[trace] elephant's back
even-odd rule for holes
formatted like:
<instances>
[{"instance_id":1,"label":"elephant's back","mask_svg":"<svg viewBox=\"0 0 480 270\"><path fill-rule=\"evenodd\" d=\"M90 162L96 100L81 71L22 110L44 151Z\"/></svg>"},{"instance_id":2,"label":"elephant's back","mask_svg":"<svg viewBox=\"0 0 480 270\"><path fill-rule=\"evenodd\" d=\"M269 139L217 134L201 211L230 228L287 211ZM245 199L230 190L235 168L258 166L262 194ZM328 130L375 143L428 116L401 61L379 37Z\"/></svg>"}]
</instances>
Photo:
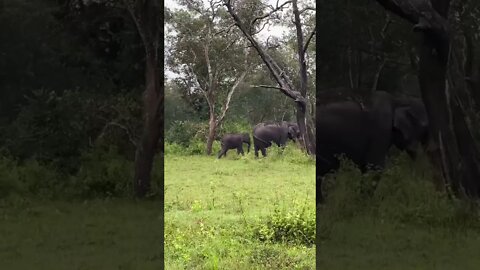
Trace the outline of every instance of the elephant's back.
<instances>
[{"instance_id":1,"label":"elephant's back","mask_svg":"<svg viewBox=\"0 0 480 270\"><path fill-rule=\"evenodd\" d=\"M343 153L355 160L361 160L362 154L365 150L367 146L369 137L368 116L367 112L363 109L361 105L353 101L345 101L343 102L337 102L325 105L318 108L316 114L317 130L316 134L317 140L317 145L321 152L327 152L330 154L338 154Z\"/></svg>"}]
</instances>

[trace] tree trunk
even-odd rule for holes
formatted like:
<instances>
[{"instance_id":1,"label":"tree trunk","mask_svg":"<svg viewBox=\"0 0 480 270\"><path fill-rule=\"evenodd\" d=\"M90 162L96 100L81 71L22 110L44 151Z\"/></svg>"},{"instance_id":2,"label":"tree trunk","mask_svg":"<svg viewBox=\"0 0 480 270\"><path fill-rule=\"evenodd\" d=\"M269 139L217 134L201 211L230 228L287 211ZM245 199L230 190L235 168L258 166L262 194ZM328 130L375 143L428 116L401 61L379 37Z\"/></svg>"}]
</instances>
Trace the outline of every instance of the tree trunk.
<instances>
[{"instance_id":1,"label":"tree trunk","mask_svg":"<svg viewBox=\"0 0 480 270\"><path fill-rule=\"evenodd\" d=\"M209 130L207 140L207 146L206 151L207 155L211 155L212 151L212 148L216 133L217 126L216 119L215 115L211 113L210 115L209 126Z\"/></svg>"},{"instance_id":2,"label":"tree trunk","mask_svg":"<svg viewBox=\"0 0 480 270\"><path fill-rule=\"evenodd\" d=\"M134 21L144 46L145 52L145 89L143 98L144 106L144 124L141 138L137 145L135 156L134 190L137 197L144 197L150 189L151 172L156 149L160 138L163 137L163 115L164 111L163 102L164 95L163 80L163 74L160 70L160 35L163 35L160 18L163 13L163 7L157 0L139 0L133 1L123 0ZM163 152L163 142L162 144L162 154Z\"/></svg>"},{"instance_id":3,"label":"tree trunk","mask_svg":"<svg viewBox=\"0 0 480 270\"><path fill-rule=\"evenodd\" d=\"M138 197L144 197L150 188L151 172L156 148L163 132L163 100L162 89L163 85L159 80L163 77L153 54L147 55L146 64L146 89L144 95L144 124L143 133L139 144L138 142L135 158L135 165L134 184L135 192Z\"/></svg>"},{"instance_id":4,"label":"tree trunk","mask_svg":"<svg viewBox=\"0 0 480 270\"><path fill-rule=\"evenodd\" d=\"M308 78L307 73L307 69L305 55L305 49L306 44L304 44L303 34L301 26L300 16L296 0L292 1L293 7L293 11L295 19L296 34L297 40L297 53L299 63L300 87L300 93L306 100L307 94ZM306 118L310 116L308 112L308 103L306 102L304 103L297 103L297 123L299 127L304 147L308 154L315 154L316 150L314 137L309 126L310 121Z\"/></svg>"},{"instance_id":5,"label":"tree trunk","mask_svg":"<svg viewBox=\"0 0 480 270\"><path fill-rule=\"evenodd\" d=\"M465 87L458 87L448 88L446 82L447 66L449 62L451 36L447 19L450 1L446 0L431 1L431 6L422 1L412 1L376 0L386 8L415 24L414 29L422 32L423 42L420 49L419 79L422 96L428 115L433 142L437 147L431 150L430 156L434 165L440 168L446 183L450 185L457 196L464 193L470 197L478 198L480 194L480 165L479 152L468 126L466 118L467 111L461 106L467 103L461 101L465 98Z\"/></svg>"}]
</instances>

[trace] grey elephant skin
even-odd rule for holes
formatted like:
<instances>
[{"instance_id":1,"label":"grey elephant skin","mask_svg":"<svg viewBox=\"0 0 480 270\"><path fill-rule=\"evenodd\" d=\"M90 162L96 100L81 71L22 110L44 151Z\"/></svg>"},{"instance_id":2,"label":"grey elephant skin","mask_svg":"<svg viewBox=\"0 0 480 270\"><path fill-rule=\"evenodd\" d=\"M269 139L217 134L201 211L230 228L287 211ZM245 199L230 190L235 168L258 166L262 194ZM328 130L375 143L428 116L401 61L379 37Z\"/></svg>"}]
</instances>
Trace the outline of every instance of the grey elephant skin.
<instances>
[{"instance_id":1,"label":"grey elephant skin","mask_svg":"<svg viewBox=\"0 0 480 270\"><path fill-rule=\"evenodd\" d=\"M251 142L250 139L250 135L247 133L244 133L240 134L226 134L222 137L221 142L221 150L219 151L218 158L221 158L222 156L226 156L227 151L231 149L237 149L237 154L241 154L244 155L243 147L243 143L247 143L247 153L249 153L250 149Z\"/></svg>"},{"instance_id":2,"label":"grey elephant skin","mask_svg":"<svg viewBox=\"0 0 480 270\"><path fill-rule=\"evenodd\" d=\"M253 139L255 155L257 158L259 149L264 157L267 157L266 149L274 143L278 146L283 148L286 144L289 139L294 141L300 136L300 132L297 123L288 122L284 122L278 123L260 123L255 126L253 130Z\"/></svg>"},{"instance_id":3,"label":"grey elephant skin","mask_svg":"<svg viewBox=\"0 0 480 270\"><path fill-rule=\"evenodd\" d=\"M423 103L420 99L411 97L395 97L385 91L377 91L363 98L329 102L322 104L317 103L316 112L317 166L317 192L316 197L317 204L323 202L323 195L321 189L322 179L325 174L338 169L339 165L338 155L343 154L350 159L364 172L368 169L384 169L385 160L390 147L394 145L401 150L406 151L411 157L415 159L418 144L426 145L428 140L428 117Z\"/></svg>"}]
</instances>

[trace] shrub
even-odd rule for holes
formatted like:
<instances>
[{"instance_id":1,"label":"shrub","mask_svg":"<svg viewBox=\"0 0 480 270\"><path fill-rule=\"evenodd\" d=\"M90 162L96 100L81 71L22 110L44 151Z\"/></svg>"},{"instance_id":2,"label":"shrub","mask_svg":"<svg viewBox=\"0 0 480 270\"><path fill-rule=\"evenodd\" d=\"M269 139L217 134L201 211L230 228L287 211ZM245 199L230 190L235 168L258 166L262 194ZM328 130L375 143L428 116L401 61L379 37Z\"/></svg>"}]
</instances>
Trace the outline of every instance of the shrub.
<instances>
[{"instance_id":1,"label":"shrub","mask_svg":"<svg viewBox=\"0 0 480 270\"><path fill-rule=\"evenodd\" d=\"M292 210L288 211L275 208L273 213L254 228L254 237L262 241L297 244L301 245L312 246L315 242L315 231L316 227L315 214L313 210L306 209L305 206L301 207L297 203Z\"/></svg>"},{"instance_id":2,"label":"shrub","mask_svg":"<svg viewBox=\"0 0 480 270\"><path fill-rule=\"evenodd\" d=\"M236 122L229 121L225 121L219 129L217 133L219 134L234 133L247 133L251 134L252 133L252 129L253 127L246 121L234 121Z\"/></svg>"},{"instance_id":3,"label":"shrub","mask_svg":"<svg viewBox=\"0 0 480 270\"><path fill-rule=\"evenodd\" d=\"M110 147L109 149L95 148L93 150L86 152L82 155L82 163L80 168L78 174L74 177L77 189L77 195L88 198L89 197L106 197L131 196L133 189L133 185L132 181L133 177L133 163L120 156L115 147Z\"/></svg>"},{"instance_id":4,"label":"shrub","mask_svg":"<svg viewBox=\"0 0 480 270\"><path fill-rule=\"evenodd\" d=\"M13 159L5 157L0 157L0 198L6 197L11 194L24 195L30 195L37 196L41 198L51 198L61 196L62 193L67 183L55 169L50 166L46 166L35 160L28 160L23 162L23 164L19 164Z\"/></svg>"},{"instance_id":5,"label":"shrub","mask_svg":"<svg viewBox=\"0 0 480 270\"><path fill-rule=\"evenodd\" d=\"M369 173L362 175L352 162L344 160L335 178L328 176L325 184L327 192L326 205L322 211L322 220L343 219L363 214L368 214L383 219L404 223L414 223L432 226L461 226L465 224L479 224L478 207L469 207L469 203L463 200L449 199L446 193L435 188L432 178L432 170L423 155L415 161L410 160L408 156L402 153L392 159L382 174Z\"/></svg>"},{"instance_id":6,"label":"shrub","mask_svg":"<svg viewBox=\"0 0 480 270\"><path fill-rule=\"evenodd\" d=\"M175 143L180 145L184 147L188 147L194 139L201 140L205 140L207 136L208 130L208 123L199 122L181 121L174 121L166 132L165 135L165 141L169 143Z\"/></svg>"}]
</instances>

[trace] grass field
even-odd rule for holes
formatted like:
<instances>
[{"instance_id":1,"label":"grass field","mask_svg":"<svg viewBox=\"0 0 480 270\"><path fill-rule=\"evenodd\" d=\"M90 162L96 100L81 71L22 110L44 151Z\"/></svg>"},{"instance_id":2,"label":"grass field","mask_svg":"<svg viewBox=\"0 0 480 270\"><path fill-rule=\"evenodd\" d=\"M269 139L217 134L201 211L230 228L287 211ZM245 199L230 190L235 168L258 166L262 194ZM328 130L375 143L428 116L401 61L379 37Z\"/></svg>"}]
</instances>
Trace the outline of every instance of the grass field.
<instances>
[{"instance_id":1,"label":"grass field","mask_svg":"<svg viewBox=\"0 0 480 270\"><path fill-rule=\"evenodd\" d=\"M165 159L165 228L166 240L165 247L166 269L315 269L315 247L306 243L294 243L288 240L290 234L281 228L294 228L288 232L305 230L306 234L315 229L315 166L313 161L290 148L282 155L278 154L273 147L266 159L254 159L252 152L241 159L232 151L227 158L218 160L212 156L189 156L167 155ZM281 235L285 237L268 238L268 235Z\"/></svg>"},{"instance_id":2,"label":"grass field","mask_svg":"<svg viewBox=\"0 0 480 270\"><path fill-rule=\"evenodd\" d=\"M66 202L62 201L52 202L18 199L0 200L0 269L20 270L31 269L39 270L94 269L136 269L140 270L159 269L162 265L160 249L161 241L161 227L162 222L159 203L151 201L137 202L125 199L119 200L103 200L83 202Z\"/></svg>"},{"instance_id":3,"label":"grass field","mask_svg":"<svg viewBox=\"0 0 480 270\"><path fill-rule=\"evenodd\" d=\"M320 269L339 270L375 270L385 269L400 270L407 269L438 270L473 270L480 269L480 231L469 228L445 228L423 225L423 226L405 223L401 223L379 219L373 216L362 216L351 219L337 222L331 225L331 230L325 238L321 240L319 261Z\"/></svg>"},{"instance_id":4,"label":"grass field","mask_svg":"<svg viewBox=\"0 0 480 270\"><path fill-rule=\"evenodd\" d=\"M480 222L478 204L457 200L452 201L443 193L437 191L432 183L429 169L423 158L413 162L404 156L393 161L385 171L376 189L368 196L365 191L370 185L371 176L361 176L358 171L348 167L337 175L335 186L330 186L330 197L320 211L320 232L318 236L320 244L319 268L332 270L393 269L452 270L456 269L471 270L480 269Z\"/></svg>"}]
</instances>

